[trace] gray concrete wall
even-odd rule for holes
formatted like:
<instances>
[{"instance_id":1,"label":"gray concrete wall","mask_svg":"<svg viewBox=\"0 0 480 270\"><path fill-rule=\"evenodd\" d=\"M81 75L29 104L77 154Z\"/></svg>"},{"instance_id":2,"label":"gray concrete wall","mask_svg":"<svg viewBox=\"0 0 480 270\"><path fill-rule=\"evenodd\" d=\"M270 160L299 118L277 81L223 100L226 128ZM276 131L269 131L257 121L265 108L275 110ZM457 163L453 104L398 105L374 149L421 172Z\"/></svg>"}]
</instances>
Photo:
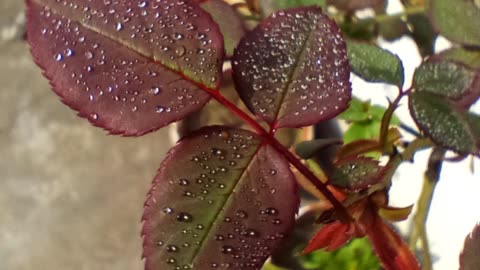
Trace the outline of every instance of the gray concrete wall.
<instances>
[{"instance_id":1,"label":"gray concrete wall","mask_svg":"<svg viewBox=\"0 0 480 270\"><path fill-rule=\"evenodd\" d=\"M29 270L33 269L64 270L126 270L143 269L141 255L140 220L144 198L158 166L169 147L166 129L140 138L124 138L106 135L104 131L90 125L87 121L76 116L74 112L61 103L32 61L28 47L22 40L23 0L0 0L0 270Z\"/></svg>"}]
</instances>

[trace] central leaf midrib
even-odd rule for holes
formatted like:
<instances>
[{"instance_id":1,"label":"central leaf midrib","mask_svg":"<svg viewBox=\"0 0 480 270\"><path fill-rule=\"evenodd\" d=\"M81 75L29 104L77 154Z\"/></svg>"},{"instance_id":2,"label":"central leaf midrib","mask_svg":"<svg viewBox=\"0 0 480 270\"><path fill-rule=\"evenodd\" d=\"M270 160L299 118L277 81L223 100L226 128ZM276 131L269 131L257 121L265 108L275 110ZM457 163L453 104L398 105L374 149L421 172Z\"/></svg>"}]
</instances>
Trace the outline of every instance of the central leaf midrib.
<instances>
[{"instance_id":1,"label":"central leaf midrib","mask_svg":"<svg viewBox=\"0 0 480 270\"><path fill-rule=\"evenodd\" d=\"M256 157L261 148L265 146L259 141L258 147L255 151L252 156L246 164L245 168L239 175L235 184L228 192L228 194L225 198L223 203L219 205L221 205L218 210L213 217L211 222L209 226L207 226L206 230L207 232L201 240L200 238L200 243L197 248L192 254L188 261L190 262L189 264L193 267L201 251L205 246L206 243L208 242L207 239L210 239L211 235L213 232L212 228L217 222L220 215L225 209L225 207L232 198L234 194L234 190L238 187L245 175L249 170L249 169Z\"/></svg>"},{"instance_id":2,"label":"central leaf midrib","mask_svg":"<svg viewBox=\"0 0 480 270\"><path fill-rule=\"evenodd\" d=\"M292 85L297 74L300 61L305 58L305 56L307 49L309 43L311 39L316 28L310 30L306 39L295 59L295 62L291 71L287 82L283 92L282 93L281 97L280 102L274 116L273 120L274 122L278 122L278 118L280 113L281 112L283 103L284 103L290 89L291 85Z\"/></svg>"}]
</instances>

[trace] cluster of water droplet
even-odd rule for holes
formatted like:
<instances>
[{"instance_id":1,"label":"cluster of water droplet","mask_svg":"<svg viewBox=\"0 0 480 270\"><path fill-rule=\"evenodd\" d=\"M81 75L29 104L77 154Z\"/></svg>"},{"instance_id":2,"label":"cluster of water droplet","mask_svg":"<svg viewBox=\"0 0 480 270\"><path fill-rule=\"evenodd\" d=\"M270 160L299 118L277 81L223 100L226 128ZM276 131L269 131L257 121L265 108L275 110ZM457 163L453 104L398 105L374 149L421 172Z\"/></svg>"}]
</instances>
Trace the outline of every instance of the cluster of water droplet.
<instances>
[{"instance_id":1,"label":"cluster of water droplet","mask_svg":"<svg viewBox=\"0 0 480 270\"><path fill-rule=\"evenodd\" d=\"M95 2L56 0L56 4L47 7L33 6L33 14L38 8L39 20L39 33L33 33L36 47L42 47L49 52L33 50L42 65L46 67L46 75L52 79L57 91L64 98L65 102L76 109L82 109L82 114L93 120L103 120L112 125L149 125L149 129L167 124L186 112L199 108L209 99L208 94L186 80L185 76L196 82L215 85L221 69L221 59L224 52L217 48L223 43L218 42L218 35L207 23L209 19L198 7L183 1L163 0L141 1L118 1L108 0ZM146 121L149 117L153 118L153 124Z\"/></svg>"},{"instance_id":2,"label":"cluster of water droplet","mask_svg":"<svg viewBox=\"0 0 480 270\"><path fill-rule=\"evenodd\" d=\"M279 178L277 164L266 157L263 149L259 149L261 141L254 135L248 131L214 129L197 136L189 141L182 141L176 156L172 156L170 162L180 164L182 168L176 167L172 164L163 164L167 167L172 166L172 175L167 172L158 176L156 186L147 206L160 210L162 216L155 220L154 242L162 258L160 262L170 266L174 269L186 269L192 266L196 269L216 268L221 269L258 269L269 255L276 244L285 237L285 219L290 210L282 214L279 209L268 205L273 195L279 197L275 180Z\"/></svg>"},{"instance_id":3,"label":"cluster of water droplet","mask_svg":"<svg viewBox=\"0 0 480 270\"><path fill-rule=\"evenodd\" d=\"M275 14L262 26L249 35L236 52L233 64L236 76L242 87L242 99L253 108L255 112L273 123L278 118L286 122L302 121L302 116L311 114L327 118L347 104L350 97L349 68L345 45L338 29L330 19L318 11L307 10L294 12L280 12Z\"/></svg>"}]
</instances>

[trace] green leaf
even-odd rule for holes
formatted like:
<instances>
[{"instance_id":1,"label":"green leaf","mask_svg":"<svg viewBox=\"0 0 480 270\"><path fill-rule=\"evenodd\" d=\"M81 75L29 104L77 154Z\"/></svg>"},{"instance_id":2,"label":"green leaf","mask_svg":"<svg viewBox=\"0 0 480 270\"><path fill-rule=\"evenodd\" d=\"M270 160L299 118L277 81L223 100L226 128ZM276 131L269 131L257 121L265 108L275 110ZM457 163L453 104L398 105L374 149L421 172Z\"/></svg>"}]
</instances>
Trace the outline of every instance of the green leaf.
<instances>
[{"instance_id":1,"label":"green leaf","mask_svg":"<svg viewBox=\"0 0 480 270\"><path fill-rule=\"evenodd\" d=\"M404 72L403 65L399 57L377 46L350 40L347 41L348 55L353 72L360 77L370 82L380 82L392 84L401 87L404 81Z\"/></svg>"},{"instance_id":2,"label":"green leaf","mask_svg":"<svg viewBox=\"0 0 480 270\"><path fill-rule=\"evenodd\" d=\"M370 101L363 102L357 98L353 97L351 101L347 110L340 114L339 118L350 122L363 122L369 120L369 111L371 107Z\"/></svg>"},{"instance_id":3,"label":"green leaf","mask_svg":"<svg viewBox=\"0 0 480 270\"><path fill-rule=\"evenodd\" d=\"M260 268L273 251L291 230L295 221L295 214L298 209L299 198L296 192L296 182L287 162L275 149L268 145L264 145L261 138L249 131L217 126L202 129L181 140L168 154L161 166L146 200L143 218L144 255L146 259L146 269L211 269L214 264L220 269L226 268L251 270Z\"/></svg>"},{"instance_id":4,"label":"green leaf","mask_svg":"<svg viewBox=\"0 0 480 270\"><path fill-rule=\"evenodd\" d=\"M352 123L344 134L344 143L346 144L356 140L365 139L378 139L380 132L381 122L387 109L379 105L371 105L369 101L364 102L356 98L353 98L348 109L340 115L340 118ZM401 123L399 118L393 115L391 122L392 125L398 125Z\"/></svg>"},{"instance_id":5,"label":"green leaf","mask_svg":"<svg viewBox=\"0 0 480 270\"><path fill-rule=\"evenodd\" d=\"M379 137L380 131L381 122L377 121L372 121L368 123L355 123L351 124L347 131L345 132L344 137L344 142L345 144L361 139L375 139Z\"/></svg>"},{"instance_id":6,"label":"green leaf","mask_svg":"<svg viewBox=\"0 0 480 270\"><path fill-rule=\"evenodd\" d=\"M447 97L451 99L459 99L467 93L474 81L475 77L475 73L461 65L455 63L449 62L432 63L426 62L416 69L413 80L413 87L419 91L426 91Z\"/></svg>"},{"instance_id":7,"label":"green leaf","mask_svg":"<svg viewBox=\"0 0 480 270\"><path fill-rule=\"evenodd\" d=\"M472 232L466 237L464 245L464 249L460 255L460 270L478 270L480 263L480 225L477 224Z\"/></svg>"},{"instance_id":8,"label":"green leaf","mask_svg":"<svg viewBox=\"0 0 480 270\"><path fill-rule=\"evenodd\" d=\"M444 97L425 91L418 91L410 94L409 104L410 112L418 127L436 143L446 148L462 154L470 153L475 154L478 152L475 139L470 126L464 113L458 109L449 101Z\"/></svg>"},{"instance_id":9,"label":"green leaf","mask_svg":"<svg viewBox=\"0 0 480 270\"><path fill-rule=\"evenodd\" d=\"M368 158L351 158L353 159L341 160L335 164L335 168L329 180L329 184L339 187L348 191L355 192L366 189L371 186L381 181L384 171L384 167L380 166L378 161Z\"/></svg>"},{"instance_id":10,"label":"green leaf","mask_svg":"<svg viewBox=\"0 0 480 270\"><path fill-rule=\"evenodd\" d=\"M455 1L449 0L430 0L430 16L434 26L440 33L448 39L461 44L475 46L480 46L480 37L479 33L480 25L480 7L474 0L459 0Z\"/></svg>"},{"instance_id":11,"label":"green leaf","mask_svg":"<svg viewBox=\"0 0 480 270\"><path fill-rule=\"evenodd\" d=\"M377 270L381 269L381 265L373 250L371 243L367 238L353 239L348 245L334 252L328 252L320 250L301 257L305 269L337 270L342 269L371 270Z\"/></svg>"}]
</instances>

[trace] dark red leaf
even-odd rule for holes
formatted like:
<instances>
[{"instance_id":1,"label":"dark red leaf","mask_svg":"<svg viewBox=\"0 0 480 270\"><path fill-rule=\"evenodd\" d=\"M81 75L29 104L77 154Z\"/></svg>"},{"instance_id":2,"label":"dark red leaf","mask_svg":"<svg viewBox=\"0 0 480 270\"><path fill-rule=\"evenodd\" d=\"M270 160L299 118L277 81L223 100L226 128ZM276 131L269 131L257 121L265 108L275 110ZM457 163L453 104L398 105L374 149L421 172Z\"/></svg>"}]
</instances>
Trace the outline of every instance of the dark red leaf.
<instances>
[{"instance_id":1,"label":"dark red leaf","mask_svg":"<svg viewBox=\"0 0 480 270\"><path fill-rule=\"evenodd\" d=\"M128 136L139 135L155 130L198 110L210 99L209 95L199 88L216 89L220 82L224 51L222 35L210 16L196 4L189 1L178 0L142 1L85 1L27 0L28 38L36 62L44 69L44 73L63 102L79 112L80 116L87 118L95 125L102 127L115 134L122 134Z\"/></svg>"},{"instance_id":2,"label":"dark red leaf","mask_svg":"<svg viewBox=\"0 0 480 270\"><path fill-rule=\"evenodd\" d=\"M465 239L464 248L460 256L460 270L478 270L480 265L480 225L476 225L474 229L469 236Z\"/></svg>"},{"instance_id":3,"label":"dark red leaf","mask_svg":"<svg viewBox=\"0 0 480 270\"><path fill-rule=\"evenodd\" d=\"M160 168L147 199L143 218L144 250L147 270L160 269L209 269L215 266L219 269L235 269L240 270L259 269L282 240L293 228L294 218L299 202L295 180L286 160L270 146L262 144L261 139L249 131L219 127L207 127L184 139L170 151Z\"/></svg>"},{"instance_id":4,"label":"dark red leaf","mask_svg":"<svg viewBox=\"0 0 480 270\"><path fill-rule=\"evenodd\" d=\"M386 270L421 270L420 265L416 258L410 250L408 246L402 238L386 223L377 215L372 215L373 222L371 226L366 226L366 232L368 237L372 243L376 253Z\"/></svg>"},{"instance_id":5,"label":"dark red leaf","mask_svg":"<svg viewBox=\"0 0 480 270\"><path fill-rule=\"evenodd\" d=\"M314 124L324 120L330 119L346 109L351 98L351 86L349 81L350 69L347 57L346 45L336 24L317 7L291 9L275 13L261 23L241 41L234 55L233 60L234 79L240 96L250 110L276 128L285 127L299 127Z\"/></svg>"}]
</instances>

